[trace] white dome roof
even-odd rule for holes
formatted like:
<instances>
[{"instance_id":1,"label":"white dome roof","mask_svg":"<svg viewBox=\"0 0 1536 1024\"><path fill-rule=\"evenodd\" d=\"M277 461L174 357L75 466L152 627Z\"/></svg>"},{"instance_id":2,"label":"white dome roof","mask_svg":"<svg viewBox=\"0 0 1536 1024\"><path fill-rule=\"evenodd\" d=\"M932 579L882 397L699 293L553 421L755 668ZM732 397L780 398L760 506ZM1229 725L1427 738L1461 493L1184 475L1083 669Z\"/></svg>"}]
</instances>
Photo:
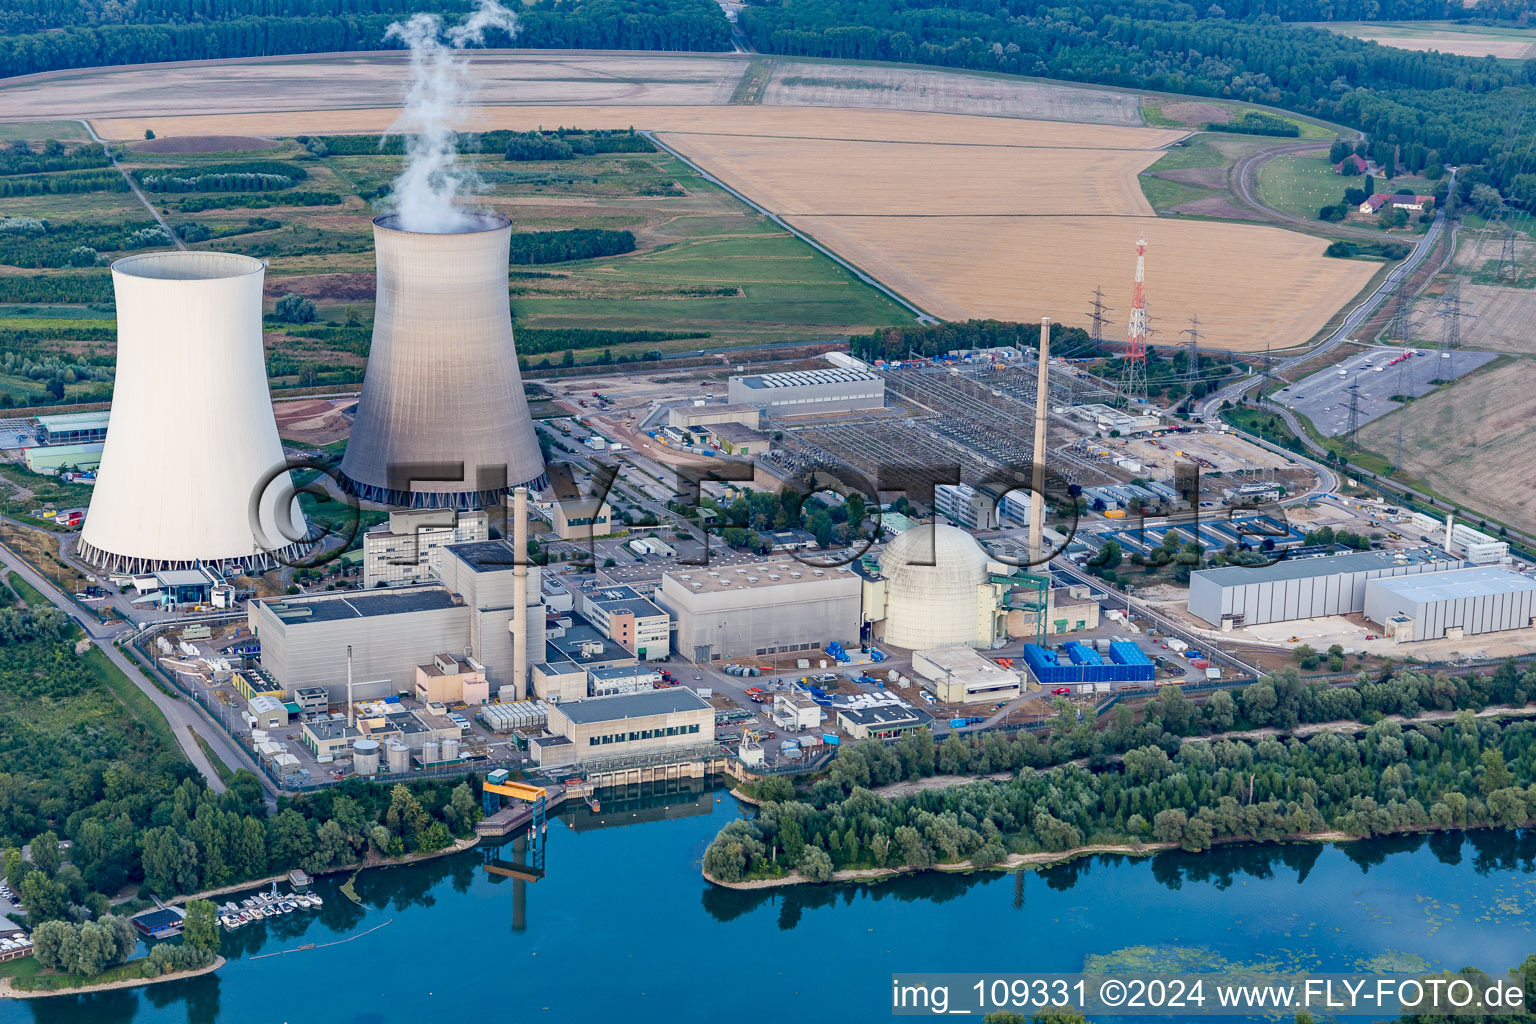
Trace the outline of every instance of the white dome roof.
<instances>
[{"instance_id":1,"label":"white dome roof","mask_svg":"<svg viewBox=\"0 0 1536 1024\"><path fill-rule=\"evenodd\" d=\"M896 537L879 556L881 571L888 581L884 640L896 646L916 650L960 644L976 645L979 641L977 586L987 581L989 556L971 535L958 527L940 524L922 524Z\"/></svg>"}]
</instances>

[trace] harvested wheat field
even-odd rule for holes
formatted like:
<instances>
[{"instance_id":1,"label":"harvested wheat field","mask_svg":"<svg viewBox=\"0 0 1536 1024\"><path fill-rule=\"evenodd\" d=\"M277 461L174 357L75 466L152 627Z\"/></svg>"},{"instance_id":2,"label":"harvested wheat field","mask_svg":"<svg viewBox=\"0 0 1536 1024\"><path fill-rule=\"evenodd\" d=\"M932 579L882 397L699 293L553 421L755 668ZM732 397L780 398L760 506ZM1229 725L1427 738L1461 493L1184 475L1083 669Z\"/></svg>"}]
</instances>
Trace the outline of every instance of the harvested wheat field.
<instances>
[{"instance_id":1,"label":"harvested wheat field","mask_svg":"<svg viewBox=\"0 0 1536 1024\"><path fill-rule=\"evenodd\" d=\"M879 215L899 211L909 215L962 215L983 211L992 215L1104 214L1152 216L1136 176L1163 154L1151 148L1117 150L862 142L818 139L663 133L657 139L687 154L719 178L746 192L753 200L781 215ZM1097 134L1098 129L1082 128L1078 135Z\"/></svg>"},{"instance_id":2,"label":"harvested wheat field","mask_svg":"<svg viewBox=\"0 0 1536 1024\"><path fill-rule=\"evenodd\" d=\"M1529 358L1507 358L1411 404L1407 411L1385 416L1361 428L1361 442L1374 451L1390 456L1395 453L1398 425L1401 420L1405 469L1445 496L1471 504L1493 516L1528 530L1536 528L1536 475L1531 472L1530 452L1536 445L1536 389L1531 386L1536 367Z\"/></svg>"},{"instance_id":3,"label":"harvested wheat field","mask_svg":"<svg viewBox=\"0 0 1536 1024\"><path fill-rule=\"evenodd\" d=\"M1486 230L1463 238L1458 248L1455 269L1465 275L1461 290L1464 311L1472 315L1461 322L1460 331L1464 345L1491 351L1536 355L1536 244L1524 236L1517 237L1514 256L1518 278L1515 283L1497 283L1499 262L1503 251L1503 238L1493 231ZM1443 339L1445 320L1436 315L1444 288L1442 276L1413 304L1411 319L1421 325L1412 332L1416 340L1432 344Z\"/></svg>"},{"instance_id":4,"label":"harvested wheat field","mask_svg":"<svg viewBox=\"0 0 1536 1024\"><path fill-rule=\"evenodd\" d=\"M775 60L763 100L766 105L804 106L867 107L1028 118L1098 124L1141 125L1140 98L1132 94L1065 85L943 71L785 62Z\"/></svg>"},{"instance_id":5,"label":"harvested wheat field","mask_svg":"<svg viewBox=\"0 0 1536 1024\"><path fill-rule=\"evenodd\" d=\"M1261 226L1134 217L814 217L796 217L792 222L936 316L945 318L992 317L1027 320L1049 315L1068 324L1081 324L1095 285L1102 285L1117 322L1126 315L1138 233L1147 238L1147 295L1155 345L1177 344L1191 314L1201 318L1202 346L1249 352L1304 344L1371 278L1379 264L1322 257L1326 240ZM1111 327L1110 338L1124 334Z\"/></svg>"},{"instance_id":6,"label":"harvested wheat field","mask_svg":"<svg viewBox=\"0 0 1536 1024\"><path fill-rule=\"evenodd\" d=\"M1464 26L1448 22L1336 22L1332 23L1314 23L1315 26L1394 48L1415 51L1437 51L1448 54L1472 57L1491 56L1508 59L1527 59L1536 55L1536 30L1499 27Z\"/></svg>"}]
</instances>

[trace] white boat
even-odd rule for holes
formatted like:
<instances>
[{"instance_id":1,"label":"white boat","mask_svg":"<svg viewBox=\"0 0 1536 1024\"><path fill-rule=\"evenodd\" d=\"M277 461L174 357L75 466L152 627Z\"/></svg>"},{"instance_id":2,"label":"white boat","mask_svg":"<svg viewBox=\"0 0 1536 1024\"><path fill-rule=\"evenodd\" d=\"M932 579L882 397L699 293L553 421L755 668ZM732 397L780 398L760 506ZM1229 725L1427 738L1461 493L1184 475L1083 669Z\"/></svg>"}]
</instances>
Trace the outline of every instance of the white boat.
<instances>
[{"instance_id":1,"label":"white boat","mask_svg":"<svg viewBox=\"0 0 1536 1024\"><path fill-rule=\"evenodd\" d=\"M310 899L314 906L318 907L323 905L323 901L322 898L312 891L308 891L305 895Z\"/></svg>"}]
</instances>

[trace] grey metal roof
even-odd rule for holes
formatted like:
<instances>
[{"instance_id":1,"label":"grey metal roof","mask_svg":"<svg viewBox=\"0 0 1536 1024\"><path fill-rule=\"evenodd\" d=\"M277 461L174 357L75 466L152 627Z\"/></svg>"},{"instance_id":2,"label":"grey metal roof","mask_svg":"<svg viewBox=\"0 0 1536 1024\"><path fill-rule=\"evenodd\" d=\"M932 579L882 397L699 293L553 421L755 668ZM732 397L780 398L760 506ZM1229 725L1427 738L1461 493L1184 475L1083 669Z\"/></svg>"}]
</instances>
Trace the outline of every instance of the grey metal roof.
<instances>
[{"instance_id":1,"label":"grey metal roof","mask_svg":"<svg viewBox=\"0 0 1536 1024\"><path fill-rule=\"evenodd\" d=\"M276 601L267 603L268 608L284 623L294 625L315 622L337 621L346 619L401 614L454 607L456 603L452 595L442 587L423 590L366 592L299 601Z\"/></svg>"},{"instance_id":2,"label":"grey metal roof","mask_svg":"<svg viewBox=\"0 0 1536 1024\"><path fill-rule=\"evenodd\" d=\"M514 568L516 561L511 545L503 540L487 540L444 545L445 549L456 556L475 572L484 572L508 570Z\"/></svg>"},{"instance_id":3,"label":"grey metal roof","mask_svg":"<svg viewBox=\"0 0 1536 1024\"><path fill-rule=\"evenodd\" d=\"M1430 603L1472 597L1536 590L1536 580L1504 568L1485 566L1388 578L1371 581L1370 586L1380 586L1413 603Z\"/></svg>"},{"instance_id":4,"label":"grey metal roof","mask_svg":"<svg viewBox=\"0 0 1536 1024\"><path fill-rule=\"evenodd\" d=\"M749 376L737 378L743 385L755 389L767 389L836 383L872 381L881 379L873 372L847 369L818 369Z\"/></svg>"},{"instance_id":5,"label":"grey metal roof","mask_svg":"<svg viewBox=\"0 0 1536 1024\"><path fill-rule=\"evenodd\" d=\"M691 711L710 710L711 706L692 690L684 687L675 687L663 690L643 691L638 693L588 699L559 704L559 711L576 724L586 724Z\"/></svg>"},{"instance_id":6,"label":"grey metal roof","mask_svg":"<svg viewBox=\"0 0 1536 1024\"><path fill-rule=\"evenodd\" d=\"M1349 554L1307 558L1286 558L1273 565L1260 567L1230 566L1201 570L1191 574L1223 586L1231 586L1384 569L1406 563L1385 552L1358 552ZM1423 556L1409 555L1406 564L1427 561Z\"/></svg>"}]
</instances>

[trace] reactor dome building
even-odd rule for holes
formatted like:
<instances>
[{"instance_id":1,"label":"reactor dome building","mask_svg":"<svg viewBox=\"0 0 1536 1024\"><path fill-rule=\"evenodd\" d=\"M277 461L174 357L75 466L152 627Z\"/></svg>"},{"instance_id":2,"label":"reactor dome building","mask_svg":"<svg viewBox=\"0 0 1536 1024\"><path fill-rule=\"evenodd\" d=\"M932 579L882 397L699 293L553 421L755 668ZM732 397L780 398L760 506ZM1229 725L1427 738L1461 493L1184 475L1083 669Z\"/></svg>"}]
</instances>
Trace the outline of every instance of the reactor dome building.
<instances>
[{"instance_id":1,"label":"reactor dome building","mask_svg":"<svg viewBox=\"0 0 1536 1024\"><path fill-rule=\"evenodd\" d=\"M953 526L935 523L919 525L895 537L879 556L880 573L886 578L883 637L886 642L906 649L919 650L955 645L977 645L979 636L990 632L978 629L978 589L989 580L989 555L967 531Z\"/></svg>"},{"instance_id":2,"label":"reactor dome building","mask_svg":"<svg viewBox=\"0 0 1536 1024\"><path fill-rule=\"evenodd\" d=\"M297 558L306 547L304 524L288 473L267 387L262 342L262 304L265 263L249 256L209 251L172 251L133 255L113 262L111 270L117 313L117 366L106 440L78 552L88 562L112 572L149 572L209 565L248 570L268 567L274 558Z\"/></svg>"},{"instance_id":3,"label":"reactor dome building","mask_svg":"<svg viewBox=\"0 0 1536 1024\"><path fill-rule=\"evenodd\" d=\"M372 345L361 395L341 470L364 500L398 507L471 509L493 505L518 485L540 490L548 483L524 393L514 343L507 286L511 222L500 216L480 215L468 230L434 233L402 230L395 214L374 219L377 289Z\"/></svg>"}]
</instances>

